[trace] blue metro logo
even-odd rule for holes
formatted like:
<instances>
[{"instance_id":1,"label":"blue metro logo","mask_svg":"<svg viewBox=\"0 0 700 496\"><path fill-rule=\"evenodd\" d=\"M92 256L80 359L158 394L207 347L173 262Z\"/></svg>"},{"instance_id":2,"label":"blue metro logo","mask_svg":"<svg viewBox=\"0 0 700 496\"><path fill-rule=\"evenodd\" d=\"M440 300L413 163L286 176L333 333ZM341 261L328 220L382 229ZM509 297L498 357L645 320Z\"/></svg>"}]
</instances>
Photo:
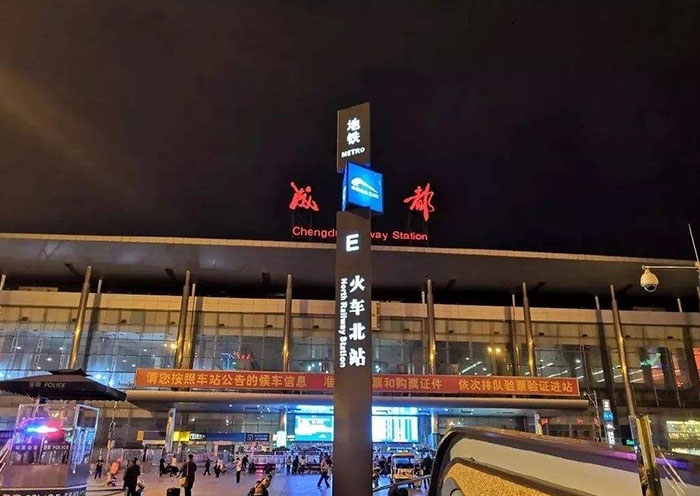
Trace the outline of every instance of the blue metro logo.
<instances>
[{"instance_id":1,"label":"blue metro logo","mask_svg":"<svg viewBox=\"0 0 700 496\"><path fill-rule=\"evenodd\" d=\"M369 208L373 213L378 214L383 213L383 177L381 173L372 170L349 162L346 167L345 174L343 179L342 196L343 210L346 210L348 206L363 207Z\"/></svg>"}]
</instances>

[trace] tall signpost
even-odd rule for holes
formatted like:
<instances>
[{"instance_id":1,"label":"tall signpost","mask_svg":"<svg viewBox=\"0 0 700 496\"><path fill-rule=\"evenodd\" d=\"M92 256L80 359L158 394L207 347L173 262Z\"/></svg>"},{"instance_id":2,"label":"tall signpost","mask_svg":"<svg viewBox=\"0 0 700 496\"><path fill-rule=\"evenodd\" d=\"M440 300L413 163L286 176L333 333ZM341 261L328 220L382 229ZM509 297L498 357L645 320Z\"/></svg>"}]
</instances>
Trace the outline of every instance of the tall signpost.
<instances>
[{"instance_id":1,"label":"tall signpost","mask_svg":"<svg viewBox=\"0 0 700 496\"><path fill-rule=\"evenodd\" d=\"M369 103L338 111L338 129L337 172L343 172L342 200L343 210L336 215L337 231L335 277L335 295L334 416L334 432L333 449L334 463L333 496L370 496L372 492L371 478L372 462L371 414L372 392L372 356L371 315L372 265L370 229L372 213L379 214L383 210L382 175L370 170L369 139Z\"/></svg>"}]
</instances>

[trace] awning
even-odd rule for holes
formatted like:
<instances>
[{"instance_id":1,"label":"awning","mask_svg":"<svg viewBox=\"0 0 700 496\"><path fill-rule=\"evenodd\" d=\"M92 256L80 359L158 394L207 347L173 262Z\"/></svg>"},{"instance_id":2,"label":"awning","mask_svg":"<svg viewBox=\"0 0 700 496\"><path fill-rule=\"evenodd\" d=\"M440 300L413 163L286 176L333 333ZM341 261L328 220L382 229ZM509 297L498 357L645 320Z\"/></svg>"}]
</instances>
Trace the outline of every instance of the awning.
<instances>
[{"instance_id":1,"label":"awning","mask_svg":"<svg viewBox=\"0 0 700 496\"><path fill-rule=\"evenodd\" d=\"M104 385L87 377L86 373L81 368L72 370L62 370L50 371L48 374L0 381L0 391L21 395L44 398L50 400L68 400L85 401L89 400L122 401L126 400L126 394L119 390Z\"/></svg>"}]
</instances>

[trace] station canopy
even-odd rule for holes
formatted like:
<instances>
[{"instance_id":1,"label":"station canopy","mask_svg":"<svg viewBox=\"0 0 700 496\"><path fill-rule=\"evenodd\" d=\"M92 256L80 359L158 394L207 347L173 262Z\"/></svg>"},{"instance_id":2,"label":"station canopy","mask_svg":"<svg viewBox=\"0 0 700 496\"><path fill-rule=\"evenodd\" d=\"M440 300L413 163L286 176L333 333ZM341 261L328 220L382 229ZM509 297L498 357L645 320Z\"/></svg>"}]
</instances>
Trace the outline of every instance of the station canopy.
<instances>
[{"instance_id":1,"label":"station canopy","mask_svg":"<svg viewBox=\"0 0 700 496\"><path fill-rule=\"evenodd\" d=\"M126 401L126 394L119 390L104 385L89 378L82 369L51 371L47 374L0 381L0 391L50 400L81 401L101 400L106 401Z\"/></svg>"},{"instance_id":2,"label":"station canopy","mask_svg":"<svg viewBox=\"0 0 700 496\"><path fill-rule=\"evenodd\" d=\"M182 274L189 268L203 290L219 288L223 291L235 290L253 295L262 290L269 295L284 288L287 273L293 274L295 295L314 289L333 290L335 251L335 243L319 243L191 238L87 236L0 233L0 266L14 286L80 284L87 264L111 287L136 291L141 287L151 290L160 286L172 288L175 282L181 284ZM373 290L390 294L403 291L419 292L428 276L438 292L511 292L525 281L540 293L557 294L607 294L611 283L631 297L645 295L639 284L642 265L679 265L693 267L694 261L682 260L499 250L438 248L421 246L392 246L379 244L372 247L374 271ZM697 276L693 270L660 272L662 281L654 295L669 297L696 296Z\"/></svg>"}]
</instances>

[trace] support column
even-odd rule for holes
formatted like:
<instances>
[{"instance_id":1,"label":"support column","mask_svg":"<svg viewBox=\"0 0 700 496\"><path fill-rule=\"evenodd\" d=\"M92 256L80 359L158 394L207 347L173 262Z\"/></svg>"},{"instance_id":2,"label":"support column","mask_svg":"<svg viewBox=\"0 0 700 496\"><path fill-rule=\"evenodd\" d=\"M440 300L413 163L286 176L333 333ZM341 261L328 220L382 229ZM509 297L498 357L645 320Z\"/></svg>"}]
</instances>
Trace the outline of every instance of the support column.
<instances>
[{"instance_id":1,"label":"support column","mask_svg":"<svg viewBox=\"0 0 700 496\"><path fill-rule=\"evenodd\" d=\"M428 371L430 375L436 375L436 346L435 325L434 306L433 287L431 279L427 279L427 315L428 347Z\"/></svg>"},{"instance_id":2,"label":"support column","mask_svg":"<svg viewBox=\"0 0 700 496\"><path fill-rule=\"evenodd\" d=\"M435 411L431 411L431 446L433 449L437 449L440 440L439 423L439 415Z\"/></svg>"},{"instance_id":3,"label":"support column","mask_svg":"<svg viewBox=\"0 0 700 496\"><path fill-rule=\"evenodd\" d=\"M628 412L628 417L635 417L636 411L633 393L630 383L624 338L621 323L620 315L615 293L614 285L610 285L612 304L613 321L615 332L621 372L625 393ZM632 419L629 424L632 425Z\"/></svg>"},{"instance_id":4,"label":"support column","mask_svg":"<svg viewBox=\"0 0 700 496\"><path fill-rule=\"evenodd\" d=\"M428 354L428 349L427 326L427 319L421 319L421 340L422 362L422 375L428 375L428 361L429 363ZM426 306L426 293L423 289L421 292L421 304Z\"/></svg>"},{"instance_id":5,"label":"support column","mask_svg":"<svg viewBox=\"0 0 700 496\"><path fill-rule=\"evenodd\" d=\"M87 336L85 350L83 357L84 370L88 371L90 352L93 346L96 330L99 325L103 279L99 275L96 291L93 296L93 303L90 318L86 327Z\"/></svg>"},{"instance_id":6,"label":"support column","mask_svg":"<svg viewBox=\"0 0 700 496\"><path fill-rule=\"evenodd\" d=\"M284 317L284 325L282 351L282 371L288 372L290 367L290 358L292 342L292 275L288 273L286 283Z\"/></svg>"},{"instance_id":7,"label":"support column","mask_svg":"<svg viewBox=\"0 0 700 496\"><path fill-rule=\"evenodd\" d=\"M105 459L107 463L107 466L109 466L110 458L110 454L113 448L114 444L114 432L116 425L116 419L115 421L117 406L117 402L115 401L112 408L112 416L111 421L109 425L107 437L107 454Z\"/></svg>"},{"instance_id":8,"label":"support column","mask_svg":"<svg viewBox=\"0 0 700 496\"><path fill-rule=\"evenodd\" d=\"M191 275L188 269L185 274L185 281L181 301L181 305L178 324L178 328L176 341L175 368L183 368L184 347L188 309L188 305L190 290L190 277Z\"/></svg>"},{"instance_id":9,"label":"support column","mask_svg":"<svg viewBox=\"0 0 700 496\"><path fill-rule=\"evenodd\" d=\"M276 440L277 447L287 447L287 434L288 414L285 406L280 413L278 430L277 431L277 442Z\"/></svg>"},{"instance_id":10,"label":"support column","mask_svg":"<svg viewBox=\"0 0 700 496\"><path fill-rule=\"evenodd\" d=\"M693 400L700 400L700 377L695 360L695 356L692 338L689 326L683 326L683 335L684 351L688 368L688 375L690 386L691 396ZM683 312L683 310L680 299L677 299L679 312Z\"/></svg>"},{"instance_id":11,"label":"support column","mask_svg":"<svg viewBox=\"0 0 700 496\"><path fill-rule=\"evenodd\" d=\"M513 376L522 376L521 363L521 351L517 335L517 321L515 315L516 310L515 295L512 293L511 298L512 302L511 307L510 330L511 357L513 365Z\"/></svg>"},{"instance_id":12,"label":"support column","mask_svg":"<svg viewBox=\"0 0 700 496\"><path fill-rule=\"evenodd\" d=\"M528 359L528 369L531 377L537 377L534 337L528 296L527 293L527 287L525 282L522 283L523 299L523 307L526 336Z\"/></svg>"},{"instance_id":13,"label":"support column","mask_svg":"<svg viewBox=\"0 0 700 496\"><path fill-rule=\"evenodd\" d=\"M0 293L3 291L6 279L6 274L3 273L0 277ZM0 337L0 349L4 348L4 343L5 339L4 337ZM2 309L2 305L0 305L0 310Z\"/></svg>"},{"instance_id":14,"label":"support column","mask_svg":"<svg viewBox=\"0 0 700 496\"><path fill-rule=\"evenodd\" d=\"M195 319L197 314L196 309L197 302L196 297L196 284L192 283L191 299L193 303L191 312L188 307L188 317L186 321L190 321L186 327L182 364L181 368L192 369L194 360L194 353L196 325Z\"/></svg>"},{"instance_id":15,"label":"support column","mask_svg":"<svg viewBox=\"0 0 700 496\"><path fill-rule=\"evenodd\" d=\"M173 453L173 442L175 429L176 409L173 407L169 409L168 414L166 429L166 435L165 444L166 452L169 454Z\"/></svg>"},{"instance_id":16,"label":"support column","mask_svg":"<svg viewBox=\"0 0 700 496\"><path fill-rule=\"evenodd\" d=\"M613 425L620 437L621 435L620 426L617 406L615 392L614 375L612 371L612 367L605 332L605 328L602 317L602 312L599 297L595 295L596 316L596 320L598 324L598 332L599 344L601 355L601 362L605 387L610 405L610 409L613 414Z\"/></svg>"},{"instance_id":17,"label":"support column","mask_svg":"<svg viewBox=\"0 0 700 496\"><path fill-rule=\"evenodd\" d=\"M80 296L78 311L76 322L73 332L73 336L68 368L72 369L84 365L79 362L79 358L80 344L84 327L87 303L90 289L90 279L92 270L92 266L87 266Z\"/></svg>"},{"instance_id":18,"label":"support column","mask_svg":"<svg viewBox=\"0 0 700 496\"><path fill-rule=\"evenodd\" d=\"M613 319L619 356L620 366L627 404L629 424L633 437L639 448L637 460L640 469L639 474L641 483L647 482L649 486L649 494L653 496L662 496L658 470L655 463L655 451L652 442L648 416L643 415L637 417L634 398L629 376L624 338L619 310L616 298L614 285L610 285L612 304Z\"/></svg>"}]
</instances>

